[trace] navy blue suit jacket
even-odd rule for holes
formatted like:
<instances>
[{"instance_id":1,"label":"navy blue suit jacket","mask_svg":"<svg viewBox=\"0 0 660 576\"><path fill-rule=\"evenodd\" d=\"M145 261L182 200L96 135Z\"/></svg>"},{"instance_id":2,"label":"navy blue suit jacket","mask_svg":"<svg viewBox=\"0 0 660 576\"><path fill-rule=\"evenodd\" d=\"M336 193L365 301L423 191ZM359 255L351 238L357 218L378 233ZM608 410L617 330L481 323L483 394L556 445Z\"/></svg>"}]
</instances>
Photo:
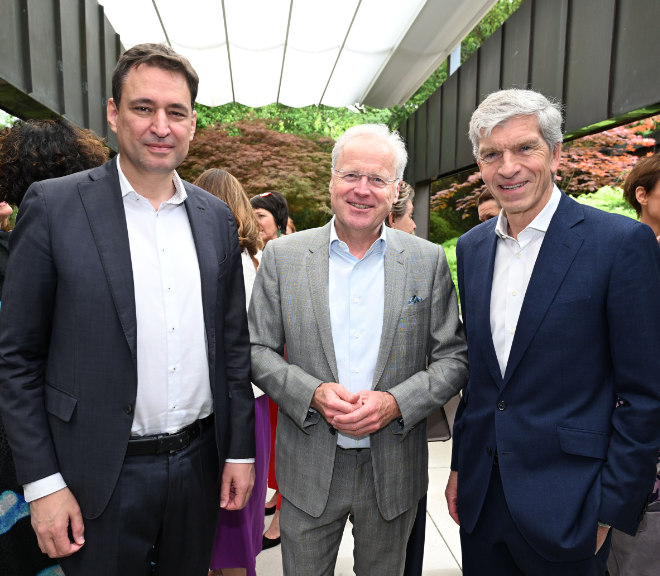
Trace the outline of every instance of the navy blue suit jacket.
<instances>
[{"instance_id":1,"label":"navy blue suit jacket","mask_svg":"<svg viewBox=\"0 0 660 576\"><path fill-rule=\"evenodd\" d=\"M525 296L504 377L500 371L493 344L490 325L490 299L497 239L494 218L462 236L457 245L458 275L463 317L467 331L470 377L455 421L452 469L458 470L458 511L462 527L471 533L483 507L492 467L493 455L497 451L502 482L512 518L528 542L547 560L572 561L594 554L598 520L634 534L653 482L660 435L660 250L651 229L630 219L583 206L563 194L545 237ZM623 404L615 409L618 398Z\"/></svg>"},{"instance_id":2,"label":"navy blue suit jacket","mask_svg":"<svg viewBox=\"0 0 660 576\"><path fill-rule=\"evenodd\" d=\"M10 257L0 313L0 407L14 455L18 481L24 485L60 471L88 519L99 516L106 507L120 472L130 435L137 390L136 310L129 240L116 163L114 159L103 166L66 177L33 184L25 195L10 245ZM234 216L224 203L197 187L184 183L187 194L185 203L199 262L210 380L213 393L219 465L227 458L250 458L254 456L253 396L249 378L249 343L241 259Z\"/></svg>"}]
</instances>

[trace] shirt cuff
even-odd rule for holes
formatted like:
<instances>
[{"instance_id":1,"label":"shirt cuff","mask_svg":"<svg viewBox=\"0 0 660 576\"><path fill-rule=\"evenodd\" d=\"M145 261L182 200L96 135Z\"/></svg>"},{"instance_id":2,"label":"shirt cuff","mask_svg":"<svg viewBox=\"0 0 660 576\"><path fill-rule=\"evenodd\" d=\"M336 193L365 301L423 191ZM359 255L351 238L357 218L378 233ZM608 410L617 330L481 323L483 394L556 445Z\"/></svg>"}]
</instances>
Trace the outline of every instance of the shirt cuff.
<instances>
[{"instance_id":1,"label":"shirt cuff","mask_svg":"<svg viewBox=\"0 0 660 576\"><path fill-rule=\"evenodd\" d=\"M240 459L232 459L228 458L224 461L227 463L242 463L247 464L252 463L252 465L255 461L255 459L254 458Z\"/></svg>"},{"instance_id":2,"label":"shirt cuff","mask_svg":"<svg viewBox=\"0 0 660 576\"><path fill-rule=\"evenodd\" d=\"M25 502L30 502L49 495L67 487L67 486L60 473L57 473L36 481L23 485Z\"/></svg>"}]
</instances>

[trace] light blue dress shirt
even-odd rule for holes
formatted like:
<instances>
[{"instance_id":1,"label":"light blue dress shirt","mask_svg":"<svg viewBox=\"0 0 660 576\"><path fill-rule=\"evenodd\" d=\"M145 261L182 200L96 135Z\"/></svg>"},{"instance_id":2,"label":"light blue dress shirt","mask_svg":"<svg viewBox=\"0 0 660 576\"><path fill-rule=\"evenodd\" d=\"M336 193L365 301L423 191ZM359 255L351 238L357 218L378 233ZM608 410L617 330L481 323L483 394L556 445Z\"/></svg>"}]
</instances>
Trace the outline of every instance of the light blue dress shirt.
<instances>
[{"instance_id":1,"label":"light blue dress shirt","mask_svg":"<svg viewBox=\"0 0 660 576\"><path fill-rule=\"evenodd\" d=\"M360 261L351 254L347 245L337 237L333 218L330 235L329 264L329 304L333 341L338 372L339 383L353 393L371 389L379 350L384 314L384 258L386 246L386 226L382 227L381 235L372 245ZM338 433L338 445L344 448L368 448L370 444L369 436L356 437Z\"/></svg>"}]
</instances>

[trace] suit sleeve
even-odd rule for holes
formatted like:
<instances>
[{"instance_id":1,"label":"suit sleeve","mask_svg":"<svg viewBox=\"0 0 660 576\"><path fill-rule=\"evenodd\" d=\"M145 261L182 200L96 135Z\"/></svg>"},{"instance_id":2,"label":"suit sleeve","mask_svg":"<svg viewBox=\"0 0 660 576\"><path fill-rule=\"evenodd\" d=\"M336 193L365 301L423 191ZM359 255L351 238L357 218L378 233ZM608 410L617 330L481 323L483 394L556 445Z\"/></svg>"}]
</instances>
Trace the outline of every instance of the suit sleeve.
<instances>
[{"instance_id":1,"label":"suit sleeve","mask_svg":"<svg viewBox=\"0 0 660 576\"><path fill-rule=\"evenodd\" d=\"M57 287L57 276L50 245L50 226L45 197L40 183L35 183L28 190L22 203L15 228L11 235L9 260L0 313L0 409L14 457L18 482L24 485L60 472L52 441L45 407L44 380L53 310Z\"/></svg>"},{"instance_id":2,"label":"suit sleeve","mask_svg":"<svg viewBox=\"0 0 660 576\"><path fill-rule=\"evenodd\" d=\"M401 411L404 425L403 435L436 408L441 407L465 385L468 373L467 364L467 350L463 327L459 318L455 288L443 249L438 245L431 291L431 317L430 321L427 358L428 368L418 372L388 390L394 396Z\"/></svg>"},{"instance_id":3,"label":"suit sleeve","mask_svg":"<svg viewBox=\"0 0 660 576\"><path fill-rule=\"evenodd\" d=\"M614 389L619 405L613 412L609 448L601 474L601 486L602 492L599 519L628 533L634 535L653 484L656 459L660 443L660 297L660 246L647 226L633 226L621 241L611 274L607 303L607 310L611 355L614 374Z\"/></svg>"},{"instance_id":4,"label":"suit sleeve","mask_svg":"<svg viewBox=\"0 0 660 576\"><path fill-rule=\"evenodd\" d=\"M310 406L315 390L323 382L297 366L289 363L283 357L286 338L282 316L280 275L277 268L277 256L273 244L269 243L264 250L254 286L248 315L250 328L252 371L253 380L301 429L310 423L308 416Z\"/></svg>"},{"instance_id":5,"label":"suit sleeve","mask_svg":"<svg viewBox=\"0 0 660 576\"><path fill-rule=\"evenodd\" d=\"M245 303L245 291L241 256L236 225L233 215L227 217L228 243L230 250L230 268L227 278L227 294L224 307L224 319L222 332L216 334L223 339L224 357L225 363L224 367L229 395L230 441L227 456L230 459L246 459L255 458L254 397L250 380L250 346Z\"/></svg>"}]
</instances>

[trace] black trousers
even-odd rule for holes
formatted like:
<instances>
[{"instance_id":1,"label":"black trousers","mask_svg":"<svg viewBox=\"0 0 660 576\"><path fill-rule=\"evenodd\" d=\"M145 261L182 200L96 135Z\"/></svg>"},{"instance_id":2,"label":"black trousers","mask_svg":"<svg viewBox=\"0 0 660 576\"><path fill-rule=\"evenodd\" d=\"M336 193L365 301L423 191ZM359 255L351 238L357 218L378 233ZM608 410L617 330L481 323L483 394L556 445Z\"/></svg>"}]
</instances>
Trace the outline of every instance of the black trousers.
<instances>
[{"instance_id":1,"label":"black trousers","mask_svg":"<svg viewBox=\"0 0 660 576\"><path fill-rule=\"evenodd\" d=\"M416 518L407 544L405 566L403 576L422 576L424 552L426 519L427 499L427 493L419 501Z\"/></svg>"},{"instance_id":2,"label":"black trousers","mask_svg":"<svg viewBox=\"0 0 660 576\"><path fill-rule=\"evenodd\" d=\"M575 562L550 562L538 554L527 542L518 530L511 516L505 498L498 466L494 466L492 472L485 503L473 533L467 533L462 527L460 531L464 576L604 576L606 572L606 564L610 546L610 535L598 553L584 560Z\"/></svg>"},{"instance_id":3,"label":"black trousers","mask_svg":"<svg viewBox=\"0 0 660 576\"><path fill-rule=\"evenodd\" d=\"M213 425L179 452L155 455L128 456L125 460L116 488L107 507L98 519L85 519L85 544L77 553L60 561L66 576L150 576L154 574L161 576L207 576L219 509L218 461Z\"/></svg>"}]
</instances>

